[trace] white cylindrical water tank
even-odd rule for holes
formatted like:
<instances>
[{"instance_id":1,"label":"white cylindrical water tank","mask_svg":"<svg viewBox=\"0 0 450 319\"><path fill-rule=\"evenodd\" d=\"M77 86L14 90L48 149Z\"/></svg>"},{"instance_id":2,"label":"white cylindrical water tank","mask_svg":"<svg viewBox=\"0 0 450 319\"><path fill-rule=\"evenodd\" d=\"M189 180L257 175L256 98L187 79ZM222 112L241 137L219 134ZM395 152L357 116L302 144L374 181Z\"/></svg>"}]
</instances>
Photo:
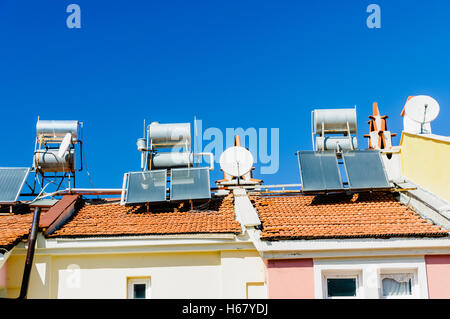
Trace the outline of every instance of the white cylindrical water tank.
<instances>
[{"instance_id":1,"label":"white cylindrical water tank","mask_svg":"<svg viewBox=\"0 0 450 319\"><path fill-rule=\"evenodd\" d=\"M190 123L178 123L162 124L155 122L149 125L149 136L153 145L157 144L157 148L171 147L175 144L182 144L187 143L190 147L191 139L191 132Z\"/></svg>"},{"instance_id":2,"label":"white cylindrical water tank","mask_svg":"<svg viewBox=\"0 0 450 319\"><path fill-rule=\"evenodd\" d=\"M352 136L350 140L348 137L338 136L326 136L325 139L325 145L324 150L337 150L337 146L339 143L340 148L343 150L347 150L356 149L358 148L357 139L355 136ZM321 151L322 149L323 143L324 145L323 140L321 136L317 136L316 139L316 151Z\"/></svg>"},{"instance_id":3,"label":"white cylindrical water tank","mask_svg":"<svg viewBox=\"0 0 450 319\"><path fill-rule=\"evenodd\" d=\"M356 133L357 129L356 108L347 108L345 109L318 109L314 110L314 126L316 134L322 134L322 123L326 132L337 132L335 133L347 132L347 121L348 123L351 134Z\"/></svg>"},{"instance_id":4,"label":"white cylindrical water tank","mask_svg":"<svg viewBox=\"0 0 450 319\"><path fill-rule=\"evenodd\" d=\"M52 150L43 150L37 151L34 157L34 164L35 168L43 172L70 172L74 170L75 160L75 152L73 149L65 153L63 157L58 157L58 150Z\"/></svg>"},{"instance_id":5,"label":"white cylindrical water tank","mask_svg":"<svg viewBox=\"0 0 450 319\"><path fill-rule=\"evenodd\" d=\"M36 132L37 136L43 135L53 137L63 138L67 133L72 133L72 140L75 141L77 137L79 122L70 120L39 120L36 125Z\"/></svg>"},{"instance_id":6,"label":"white cylindrical water tank","mask_svg":"<svg viewBox=\"0 0 450 319\"><path fill-rule=\"evenodd\" d=\"M153 155L152 160L152 168L159 169L167 168L184 167L193 166L193 154L189 152L164 152L162 153L157 153Z\"/></svg>"}]
</instances>

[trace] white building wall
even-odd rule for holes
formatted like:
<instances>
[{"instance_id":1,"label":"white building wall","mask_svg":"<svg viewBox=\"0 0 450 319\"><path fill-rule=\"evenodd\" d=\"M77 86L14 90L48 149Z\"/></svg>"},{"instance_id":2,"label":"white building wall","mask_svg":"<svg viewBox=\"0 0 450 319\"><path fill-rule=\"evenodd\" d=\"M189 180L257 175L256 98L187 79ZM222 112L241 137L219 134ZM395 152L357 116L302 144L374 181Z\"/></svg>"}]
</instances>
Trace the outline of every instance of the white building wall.
<instances>
[{"instance_id":1,"label":"white building wall","mask_svg":"<svg viewBox=\"0 0 450 319\"><path fill-rule=\"evenodd\" d=\"M219 253L181 253L179 254L154 254L87 256L59 256L53 258L53 273L54 279L57 283L57 289L52 297L61 298L127 298L127 280L137 277L149 277L151 281L151 298L207 298L220 298L220 257Z\"/></svg>"},{"instance_id":2,"label":"white building wall","mask_svg":"<svg viewBox=\"0 0 450 319\"><path fill-rule=\"evenodd\" d=\"M248 298L248 286L256 283L264 285L266 283L265 274L265 266L263 261L259 255L256 252L251 254L247 252L243 252L223 251L221 254L222 262L221 266L222 288L222 298ZM262 290L267 290L265 286L263 286ZM263 294L260 291L259 294Z\"/></svg>"},{"instance_id":3,"label":"white building wall","mask_svg":"<svg viewBox=\"0 0 450 319\"><path fill-rule=\"evenodd\" d=\"M127 298L128 280L136 278L147 278L151 283L150 294L152 298L247 298L247 283L257 283L259 290L266 289L264 263L255 251L213 251L207 252L140 253L102 254L81 254L71 255L67 253L42 256L37 255L32 270L28 298L85 298L118 299ZM16 297L19 291L23 270L24 256L20 255L10 256L8 263L8 297Z\"/></svg>"}]
</instances>

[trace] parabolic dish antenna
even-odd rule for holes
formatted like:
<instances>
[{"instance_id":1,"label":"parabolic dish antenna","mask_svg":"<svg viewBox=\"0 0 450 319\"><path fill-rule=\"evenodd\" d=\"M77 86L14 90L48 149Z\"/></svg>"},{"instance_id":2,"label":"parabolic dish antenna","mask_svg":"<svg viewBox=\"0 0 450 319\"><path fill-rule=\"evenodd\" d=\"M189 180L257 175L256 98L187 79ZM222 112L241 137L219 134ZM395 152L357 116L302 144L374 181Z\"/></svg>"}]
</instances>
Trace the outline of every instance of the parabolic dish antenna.
<instances>
[{"instance_id":1,"label":"parabolic dish antenna","mask_svg":"<svg viewBox=\"0 0 450 319\"><path fill-rule=\"evenodd\" d=\"M434 99L432 97L423 95L419 95L414 97L407 101L405 108L405 112L407 117L419 123L428 123L434 120L438 116L440 109L438 102Z\"/></svg>"},{"instance_id":2,"label":"parabolic dish antenna","mask_svg":"<svg viewBox=\"0 0 450 319\"><path fill-rule=\"evenodd\" d=\"M221 154L220 159L220 166L225 173L232 176L240 177L248 173L251 169L254 162L251 152L243 147L239 146L235 146L227 149Z\"/></svg>"}]
</instances>

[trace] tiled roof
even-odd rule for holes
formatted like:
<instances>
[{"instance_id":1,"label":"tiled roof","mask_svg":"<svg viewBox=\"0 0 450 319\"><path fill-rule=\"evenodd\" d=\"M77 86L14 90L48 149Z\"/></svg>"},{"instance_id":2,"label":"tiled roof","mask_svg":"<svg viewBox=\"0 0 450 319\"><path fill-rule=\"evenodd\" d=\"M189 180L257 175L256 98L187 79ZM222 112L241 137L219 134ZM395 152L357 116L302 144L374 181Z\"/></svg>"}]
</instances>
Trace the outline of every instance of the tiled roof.
<instances>
[{"instance_id":1,"label":"tiled roof","mask_svg":"<svg viewBox=\"0 0 450 319\"><path fill-rule=\"evenodd\" d=\"M33 213L36 203L30 205L25 204L16 206L15 210L17 210L14 214L8 215L0 215L0 247L7 249L11 249L15 245L21 240L27 238L31 230L33 217ZM51 202L52 206L46 205L38 205L41 211L39 224L40 228L46 228L50 226L55 222L59 220L61 214L65 212L66 208L77 200L79 196L75 195L67 195L55 203ZM3 206L3 211L6 209Z\"/></svg>"},{"instance_id":2,"label":"tiled roof","mask_svg":"<svg viewBox=\"0 0 450 319\"><path fill-rule=\"evenodd\" d=\"M412 210L394 199L393 195L389 193L361 193L351 195L289 196L253 196L252 200L258 212L263 227L261 237L268 240L287 239L305 239L381 237L427 237L448 236L448 231L425 220Z\"/></svg>"},{"instance_id":3,"label":"tiled roof","mask_svg":"<svg viewBox=\"0 0 450 319\"><path fill-rule=\"evenodd\" d=\"M27 237L31 227L33 217L33 213L26 213L28 214L5 215L0 216L0 246L8 249L15 245L19 241L23 238Z\"/></svg>"},{"instance_id":4,"label":"tiled roof","mask_svg":"<svg viewBox=\"0 0 450 319\"><path fill-rule=\"evenodd\" d=\"M238 233L242 230L239 223L235 220L233 200L231 196L219 199L212 199L202 204L195 204L192 211L188 203L172 205L166 204L151 206L148 211L146 205L122 206L118 203L86 204L64 225L49 236L50 237L108 236L129 235L160 234L218 233Z\"/></svg>"}]
</instances>

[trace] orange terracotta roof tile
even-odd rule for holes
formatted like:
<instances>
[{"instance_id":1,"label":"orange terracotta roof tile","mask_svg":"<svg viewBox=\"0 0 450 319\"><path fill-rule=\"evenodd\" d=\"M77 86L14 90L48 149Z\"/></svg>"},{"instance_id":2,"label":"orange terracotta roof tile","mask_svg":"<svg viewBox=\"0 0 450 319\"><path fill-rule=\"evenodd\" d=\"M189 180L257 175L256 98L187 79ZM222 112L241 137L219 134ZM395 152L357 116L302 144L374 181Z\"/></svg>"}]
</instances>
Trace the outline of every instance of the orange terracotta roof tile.
<instances>
[{"instance_id":1,"label":"orange terracotta roof tile","mask_svg":"<svg viewBox=\"0 0 450 319\"><path fill-rule=\"evenodd\" d=\"M150 207L148 213L146 205L122 206L118 203L87 204L72 216L71 220L53 233L49 237L105 236L157 234L216 233L239 233L241 229L240 223L235 220L233 200L231 196L220 199L212 199L201 204L195 204L192 211L189 204L164 204Z\"/></svg>"},{"instance_id":2,"label":"orange terracotta roof tile","mask_svg":"<svg viewBox=\"0 0 450 319\"><path fill-rule=\"evenodd\" d=\"M27 237L30 231L33 217L33 213L26 213L28 214L5 215L0 216L0 246L8 249L15 245L19 241L23 238Z\"/></svg>"},{"instance_id":3,"label":"orange terracotta roof tile","mask_svg":"<svg viewBox=\"0 0 450 319\"><path fill-rule=\"evenodd\" d=\"M7 249L10 249L21 240L28 237L31 230L34 208L25 204L18 208L15 214L0 215L0 247ZM74 199L74 197L68 196L63 196L65 197L52 207L48 206L39 207L41 211L40 218L40 227L47 227L57 219L63 210L57 208L62 206L58 203L64 204L70 199Z\"/></svg>"},{"instance_id":4,"label":"orange terracotta roof tile","mask_svg":"<svg viewBox=\"0 0 450 319\"><path fill-rule=\"evenodd\" d=\"M372 237L427 237L448 236L449 232L437 226L422 218L411 209L394 199L393 195L389 193L361 193L350 195L288 196L252 196L251 198L258 212L262 225L261 238L270 240L293 239L353 238Z\"/></svg>"}]
</instances>

